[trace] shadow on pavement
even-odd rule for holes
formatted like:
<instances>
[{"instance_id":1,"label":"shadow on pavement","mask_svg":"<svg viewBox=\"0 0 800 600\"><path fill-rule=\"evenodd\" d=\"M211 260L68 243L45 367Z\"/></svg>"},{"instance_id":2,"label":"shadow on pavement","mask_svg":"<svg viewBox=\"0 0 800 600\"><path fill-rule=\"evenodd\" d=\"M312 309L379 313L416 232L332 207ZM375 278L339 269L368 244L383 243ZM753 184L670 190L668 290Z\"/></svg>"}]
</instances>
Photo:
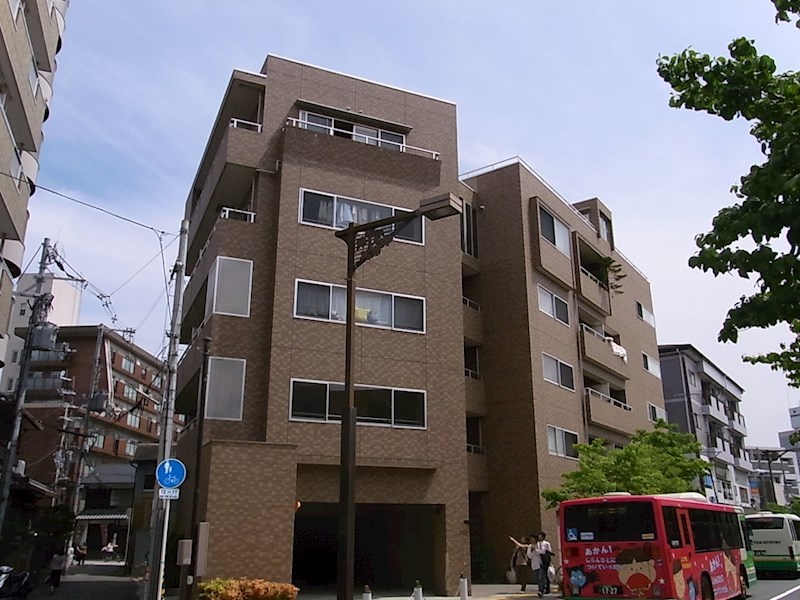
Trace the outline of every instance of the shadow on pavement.
<instances>
[{"instance_id":1,"label":"shadow on pavement","mask_svg":"<svg viewBox=\"0 0 800 600\"><path fill-rule=\"evenodd\" d=\"M120 563L89 563L82 566L73 565L62 578L61 585L54 595L50 595L49 584L44 583L36 588L27 600L42 600L46 598L60 598L64 600L137 600L137 581L124 575L124 566Z\"/></svg>"}]
</instances>

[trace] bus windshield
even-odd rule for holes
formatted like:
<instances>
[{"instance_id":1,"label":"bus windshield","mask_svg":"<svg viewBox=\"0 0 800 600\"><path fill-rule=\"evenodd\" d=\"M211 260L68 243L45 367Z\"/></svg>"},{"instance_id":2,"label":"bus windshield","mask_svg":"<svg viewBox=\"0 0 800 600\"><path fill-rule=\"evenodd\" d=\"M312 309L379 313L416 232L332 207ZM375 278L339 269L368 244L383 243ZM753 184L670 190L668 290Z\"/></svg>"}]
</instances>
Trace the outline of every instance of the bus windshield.
<instances>
[{"instance_id":1,"label":"bus windshield","mask_svg":"<svg viewBox=\"0 0 800 600\"><path fill-rule=\"evenodd\" d=\"M610 503L577 504L564 507L564 529L568 541L601 542L643 541L652 541L656 539L656 529L653 505L649 502L616 502Z\"/></svg>"},{"instance_id":2,"label":"bus windshield","mask_svg":"<svg viewBox=\"0 0 800 600\"><path fill-rule=\"evenodd\" d=\"M783 529L784 523L784 517L749 517L746 522L752 530L765 530L774 529L778 530Z\"/></svg>"}]
</instances>

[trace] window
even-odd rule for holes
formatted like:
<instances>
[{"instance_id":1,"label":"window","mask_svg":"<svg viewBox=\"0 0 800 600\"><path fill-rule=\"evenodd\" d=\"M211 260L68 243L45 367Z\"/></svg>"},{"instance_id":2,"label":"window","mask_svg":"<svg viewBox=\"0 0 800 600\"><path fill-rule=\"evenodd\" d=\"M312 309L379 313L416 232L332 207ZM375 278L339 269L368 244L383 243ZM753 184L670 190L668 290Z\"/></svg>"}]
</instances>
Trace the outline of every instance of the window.
<instances>
[{"instance_id":1,"label":"window","mask_svg":"<svg viewBox=\"0 0 800 600\"><path fill-rule=\"evenodd\" d=\"M478 259L478 243L477 220L477 209L470 204L462 202L463 210L461 217L461 247L463 252Z\"/></svg>"},{"instance_id":2,"label":"window","mask_svg":"<svg viewBox=\"0 0 800 600\"><path fill-rule=\"evenodd\" d=\"M122 364L121 362L122 369L128 372L133 373L135 372L135 362L133 358L129 356L122 357Z\"/></svg>"},{"instance_id":3,"label":"window","mask_svg":"<svg viewBox=\"0 0 800 600\"><path fill-rule=\"evenodd\" d=\"M105 435L101 434L95 434L93 447L97 449L103 449L105 445Z\"/></svg>"},{"instance_id":4,"label":"window","mask_svg":"<svg viewBox=\"0 0 800 600\"><path fill-rule=\"evenodd\" d=\"M316 132L339 137L345 137L363 143L397 151L404 151L405 141L405 136L398 133L358 124L305 111L300 111L300 117L301 127Z\"/></svg>"},{"instance_id":5,"label":"window","mask_svg":"<svg viewBox=\"0 0 800 600\"><path fill-rule=\"evenodd\" d=\"M8 0L11 11L12 16L12 20L16 20L18 14L19 14L22 4L22 0Z\"/></svg>"},{"instance_id":6,"label":"window","mask_svg":"<svg viewBox=\"0 0 800 600\"><path fill-rule=\"evenodd\" d=\"M599 213L599 233L601 238L606 241L610 243L612 242L612 230L611 221L608 217L601 213Z\"/></svg>"},{"instance_id":7,"label":"window","mask_svg":"<svg viewBox=\"0 0 800 600\"><path fill-rule=\"evenodd\" d=\"M132 412L128 412L126 421L128 426L138 429L140 427L140 423L141 419L139 415Z\"/></svg>"},{"instance_id":8,"label":"window","mask_svg":"<svg viewBox=\"0 0 800 600\"><path fill-rule=\"evenodd\" d=\"M7 384L7 391L12 391L14 387L14 382L15 382L14 378L9 378Z\"/></svg>"},{"instance_id":9,"label":"window","mask_svg":"<svg viewBox=\"0 0 800 600\"><path fill-rule=\"evenodd\" d=\"M425 299L384 292L356 289L355 324L406 331L425 333ZM339 322L346 322L346 288L341 286L297 280L294 317L307 318Z\"/></svg>"},{"instance_id":10,"label":"window","mask_svg":"<svg viewBox=\"0 0 800 600\"><path fill-rule=\"evenodd\" d=\"M650 502L615 502L606 504L588 504L568 506L564 510L564 526L567 530L574 529L578 539L596 543L619 542L639 542L643 540L652 541L656 539L657 532L653 507Z\"/></svg>"},{"instance_id":11,"label":"window","mask_svg":"<svg viewBox=\"0 0 800 600\"><path fill-rule=\"evenodd\" d=\"M695 546L697 552L717 551L724 549L744 548L743 540L736 513L701 509L689 509L689 515Z\"/></svg>"},{"instance_id":12,"label":"window","mask_svg":"<svg viewBox=\"0 0 800 600\"><path fill-rule=\"evenodd\" d=\"M123 393L124 397L135 402L138 396L136 388L123 383Z\"/></svg>"},{"instance_id":13,"label":"window","mask_svg":"<svg viewBox=\"0 0 800 600\"><path fill-rule=\"evenodd\" d=\"M569 237L569 228L541 206L539 209L541 236L548 240L567 256L571 256Z\"/></svg>"},{"instance_id":14,"label":"window","mask_svg":"<svg viewBox=\"0 0 800 600\"><path fill-rule=\"evenodd\" d=\"M11 363L17 363L18 359L18 355L19 355L18 351L14 350L12 353Z\"/></svg>"},{"instance_id":15,"label":"window","mask_svg":"<svg viewBox=\"0 0 800 600\"><path fill-rule=\"evenodd\" d=\"M479 454L484 454L484 450L482 442L481 424L482 418L480 417L466 417L466 428L467 450L468 453Z\"/></svg>"},{"instance_id":16,"label":"window","mask_svg":"<svg viewBox=\"0 0 800 600\"><path fill-rule=\"evenodd\" d=\"M464 346L464 357L465 375L474 379L479 380L481 379L479 362L479 350L478 346Z\"/></svg>"},{"instance_id":17,"label":"window","mask_svg":"<svg viewBox=\"0 0 800 600\"><path fill-rule=\"evenodd\" d=\"M567 302L552 292L539 285L539 306L540 310L546 313L564 324L569 325L569 312Z\"/></svg>"},{"instance_id":18,"label":"window","mask_svg":"<svg viewBox=\"0 0 800 600\"><path fill-rule=\"evenodd\" d=\"M426 399L424 391L356 385L355 390L355 402L357 410L357 419L359 423L384 425L394 427L426 428ZM290 408L290 420L340 421L343 407L346 400L344 386L338 383L313 381L292 380Z\"/></svg>"},{"instance_id":19,"label":"window","mask_svg":"<svg viewBox=\"0 0 800 600\"><path fill-rule=\"evenodd\" d=\"M655 328L655 319L653 313L646 308L645 308L643 304L638 301L636 303L636 308L638 317L646 322Z\"/></svg>"},{"instance_id":20,"label":"window","mask_svg":"<svg viewBox=\"0 0 800 600\"><path fill-rule=\"evenodd\" d=\"M695 373L691 371L688 371L688 379L690 386L695 386L697 385L697 381Z\"/></svg>"},{"instance_id":21,"label":"window","mask_svg":"<svg viewBox=\"0 0 800 600\"><path fill-rule=\"evenodd\" d=\"M209 419L242 420L246 364L246 360L235 358L210 357L209 362L205 417Z\"/></svg>"},{"instance_id":22,"label":"window","mask_svg":"<svg viewBox=\"0 0 800 600\"><path fill-rule=\"evenodd\" d=\"M137 446L137 442L129 440L127 441L126 442L125 449L125 453L130 456L136 455L135 454Z\"/></svg>"},{"instance_id":23,"label":"window","mask_svg":"<svg viewBox=\"0 0 800 600\"><path fill-rule=\"evenodd\" d=\"M545 380L570 390L574 391L573 372L573 368L569 365L547 354L543 354L543 371Z\"/></svg>"},{"instance_id":24,"label":"window","mask_svg":"<svg viewBox=\"0 0 800 600\"><path fill-rule=\"evenodd\" d=\"M658 360L651 357L645 353L642 353L643 368L655 376L661 379L660 363Z\"/></svg>"},{"instance_id":25,"label":"window","mask_svg":"<svg viewBox=\"0 0 800 600\"><path fill-rule=\"evenodd\" d=\"M206 317L212 314L246 317L250 317L250 304L253 262L249 260L219 256L215 261L209 273L206 301Z\"/></svg>"},{"instance_id":26,"label":"window","mask_svg":"<svg viewBox=\"0 0 800 600\"><path fill-rule=\"evenodd\" d=\"M577 433L566 430L556 427L547 425L548 441L548 447L550 455L572 458L578 458L577 452L574 446L578 443L578 437Z\"/></svg>"},{"instance_id":27,"label":"window","mask_svg":"<svg viewBox=\"0 0 800 600\"><path fill-rule=\"evenodd\" d=\"M21 316L25 316L26 314L26 306L22 306L20 309L19 314Z\"/></svg>"},{"instance_id":28,"label":"window","mask_svg":"<svg viewBox=\"0 0 800 600\"><path fill-rule=\"evenodd\" d=\"M346 228L351 222L356 224L365 223L390 217L410 211L403 209L325 193L308 190L301 190L300 223L322 226L340 229ZM398 228L394 239L402 241L420 244L424 244L422 217L418 216L408 223Z\"/></svg>"},{"instance_id":29,"label":"window","mask_svg":"<svg viewBox=\"0 0 800 600\"><path fill-rule=\"evenodd\" d=\"M648 402L647 406L648 410L648 419L652 422L656 422L660 419L667 421L666 411L664 409L654 405Z\"/></svg>"},{"instance_id":30,"label":"window","mask_svg":"<svg viewBox=\"0 0 800 600\"><path fill-rule=\"evenodd\" d=\"M672 506L664 506L662 510L667 540L671 548L679 548L683 546L676 507Z\"/></svg>"}]
</instances>

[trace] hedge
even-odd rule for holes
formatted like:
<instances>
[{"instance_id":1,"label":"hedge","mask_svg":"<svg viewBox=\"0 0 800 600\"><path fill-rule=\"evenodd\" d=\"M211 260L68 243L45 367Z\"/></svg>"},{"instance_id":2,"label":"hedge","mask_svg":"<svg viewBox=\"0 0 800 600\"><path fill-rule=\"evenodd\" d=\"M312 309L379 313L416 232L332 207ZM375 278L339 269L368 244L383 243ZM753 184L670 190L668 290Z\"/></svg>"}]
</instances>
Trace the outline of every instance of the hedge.
<instances>
[{"instance_id":1,"label":"hedge","mask_svg":"<svg viewBox=\"0 0 800 600\"><path fill-rule=\"evenodd\" d=\"M216 579L198 584L199 600L296 600L299 592L298 588L290 584L284 583L275 583L260 579Z\"/></svg>"}]
</instances>

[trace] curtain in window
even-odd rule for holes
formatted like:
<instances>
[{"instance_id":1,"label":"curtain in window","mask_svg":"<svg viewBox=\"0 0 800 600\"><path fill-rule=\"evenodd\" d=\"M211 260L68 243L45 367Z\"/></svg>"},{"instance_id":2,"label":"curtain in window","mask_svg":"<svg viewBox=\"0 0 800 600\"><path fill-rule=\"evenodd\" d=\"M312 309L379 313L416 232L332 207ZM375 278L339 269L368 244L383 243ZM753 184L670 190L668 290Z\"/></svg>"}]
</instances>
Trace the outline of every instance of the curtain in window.
<instances>
[{"instance_id":1,"label":"curtain in window","mask_svg":"<svg viewBox=\"0 0 800 600\"><path fill-rule=\"evenodd\" d=\"M214 312L245 317L249 316L250 308L250 289L252 270L252 262L248 260L242 260L223 257L218 257L217 279L215 283L215 295Z\"/></svg>"},{"instance_id":2,"label":"curtain in window","mask_svg":"<svg viewBox=\"0 0 800 600\"><path fill-rule=\"evenodd\" d=\"M333 226L333 220L334 200L333 196L326 195L308 191L304 191L302 202L302 221L305 222Z\"/></svg>"},{"instance_id":3,"label":"curtain in window","mask_svg":"<svg viewBox=\"0 0 800 600\"><path fill-rule=\"evenodd\" d=\"M385 326L390 327L393 325L392 314L392 296L387 294L381 294L373 292L356 291L356 315L355 322L359 322Z\"/></svg>"},{"instance_id":4,"label":"curtain in window","mask_svg":"<svg viewBox=\"0 0 800 600\"><path fill-rule=\"evenodd\" d=\"M299 282L297 289L297 304L296 309L297 315L326 319L330 318L331 287L324 285L320 285L302 282Z\"/></svg>"}]
</instances>

